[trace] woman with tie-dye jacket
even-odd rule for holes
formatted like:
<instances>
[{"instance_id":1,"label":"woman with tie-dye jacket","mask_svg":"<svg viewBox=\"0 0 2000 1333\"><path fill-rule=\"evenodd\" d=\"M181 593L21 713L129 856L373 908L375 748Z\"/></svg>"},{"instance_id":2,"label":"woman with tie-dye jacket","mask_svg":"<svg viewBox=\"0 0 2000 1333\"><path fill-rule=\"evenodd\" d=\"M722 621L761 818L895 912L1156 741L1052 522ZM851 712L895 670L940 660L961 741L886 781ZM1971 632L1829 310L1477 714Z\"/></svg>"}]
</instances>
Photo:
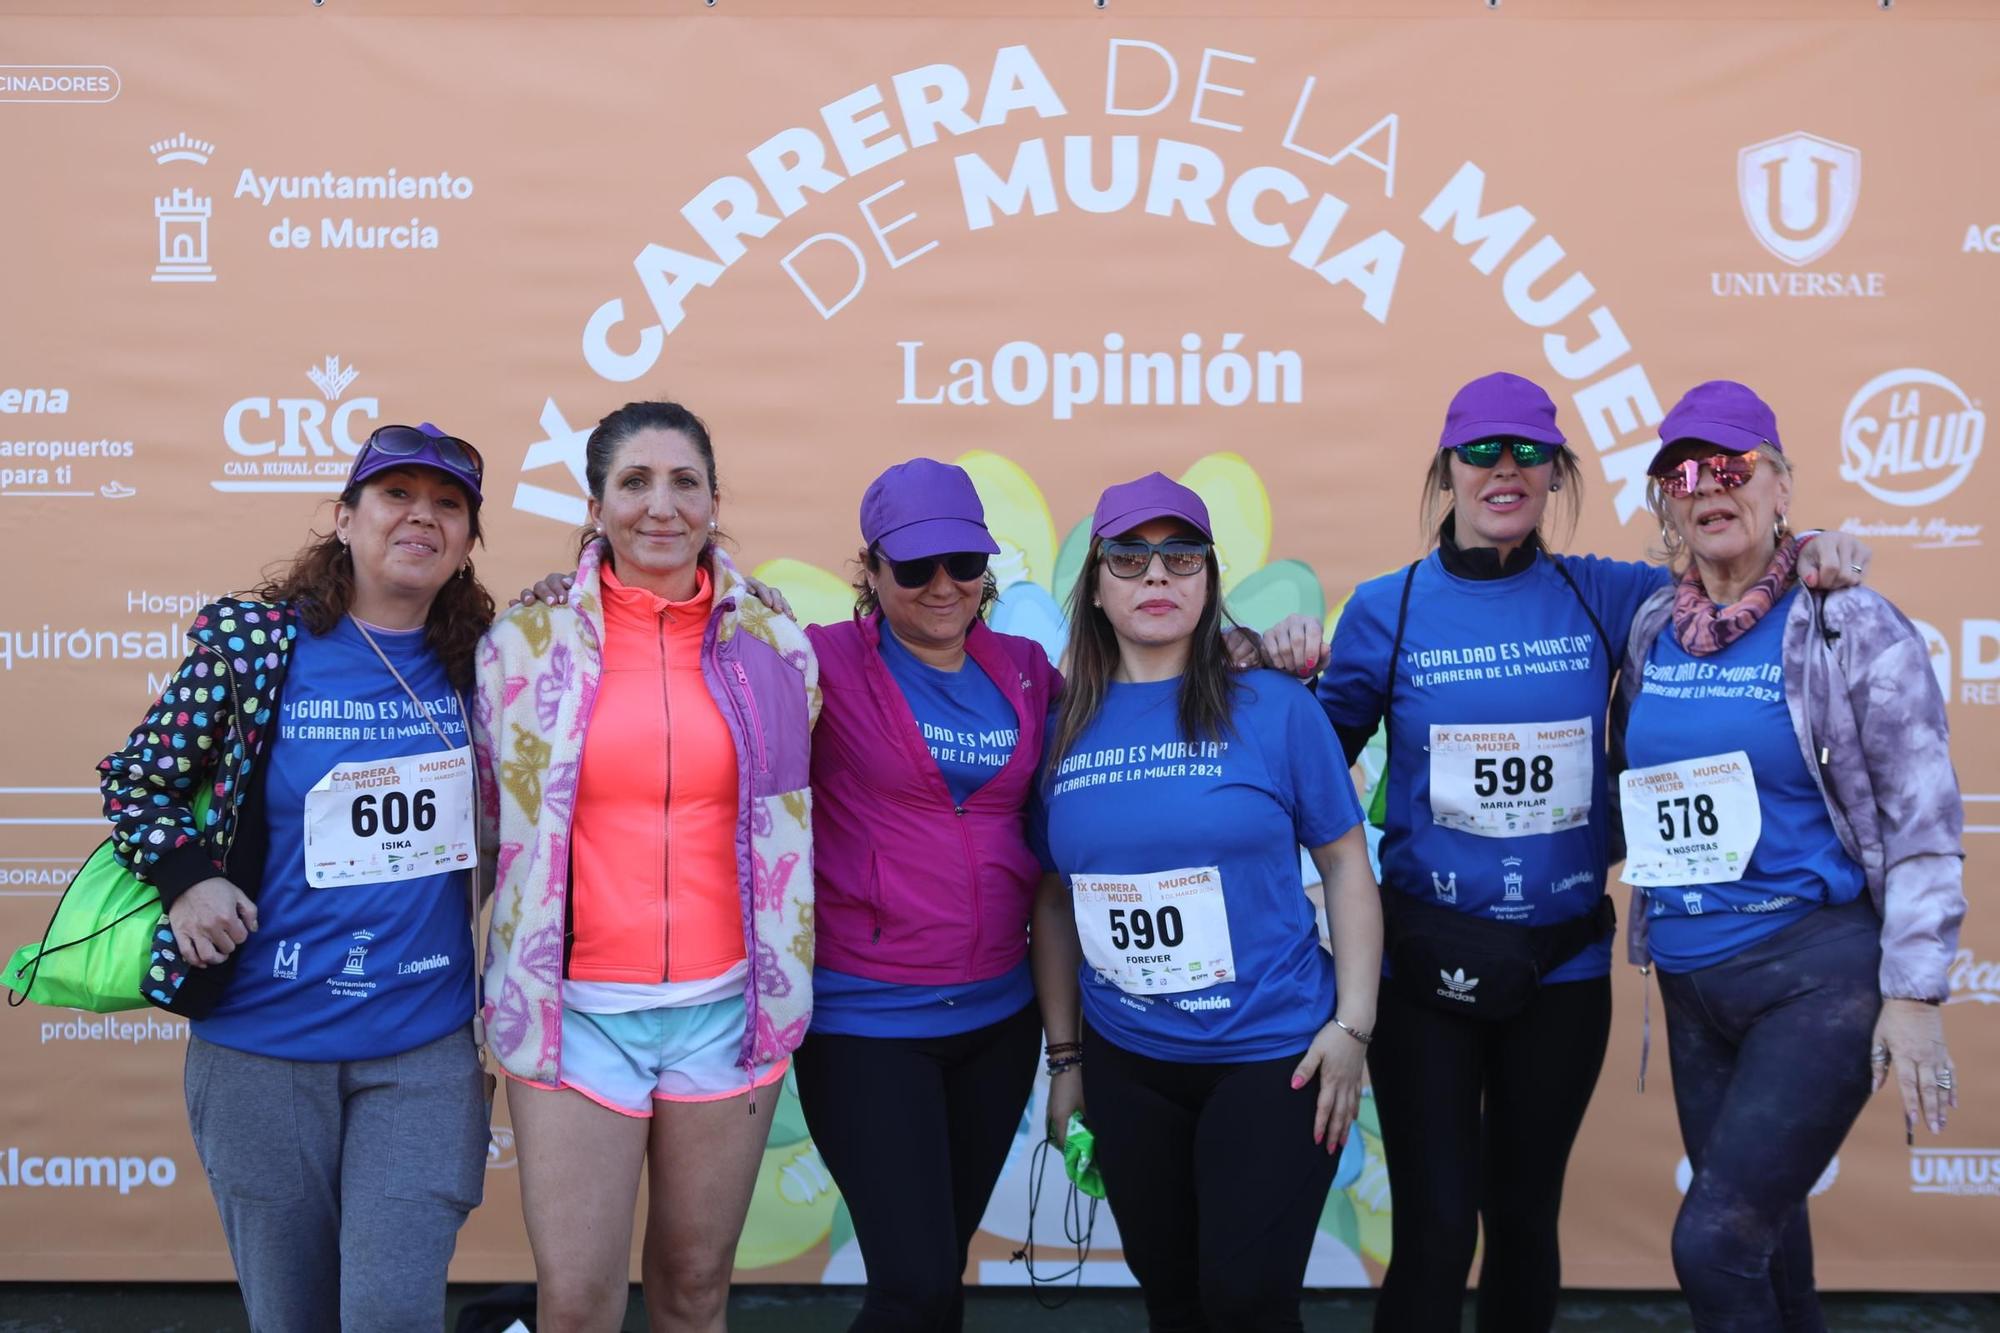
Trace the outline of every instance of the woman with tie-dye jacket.
<instances>
[{"instance_id":1,"label":"woman with tie-dye jacket","mask_svg":"<svg viewBox=\"0 0 2000 1333\"><path fill-rule=\"evenodd\" d=\"M507 1077L543 1328L616 1329L625 1313L633 1195L644 1162L650 1203L642 1274L653 1328L721 1328L732 1263L782 1077L810 1019L813 948L809 745L819 706L816 660L802 630L749 595L745 579L717 546L715 457L705 424L677 403L637 402L609 414L590 435L585 458L592 526L567 605L523 604L502 617L479 647L474 733L483 819L498 862L486 977L489 1040Z\"/></svg>"}]
</instances>

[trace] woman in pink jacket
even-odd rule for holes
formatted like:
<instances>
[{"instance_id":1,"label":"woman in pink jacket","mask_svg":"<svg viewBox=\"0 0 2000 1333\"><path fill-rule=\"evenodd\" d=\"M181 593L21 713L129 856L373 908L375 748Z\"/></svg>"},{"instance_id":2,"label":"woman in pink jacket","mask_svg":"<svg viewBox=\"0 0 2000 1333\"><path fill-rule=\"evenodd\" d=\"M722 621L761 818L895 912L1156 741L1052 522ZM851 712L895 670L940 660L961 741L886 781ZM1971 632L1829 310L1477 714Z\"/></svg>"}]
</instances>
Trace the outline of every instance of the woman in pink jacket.
<instances>
[{"instance_id":1,"label":"woman in pink jacket","mask_svg":"<svg viewBox=\"0 0 2000 1333\"><path fill-rule=\"evenodd\" d=\"M861 504L862 571L854 619L807 630L820 664L824 705L812 750L817 946L814 1019L795 1064L802 1107L814 1140L849 1206L869 1282L854 1330L958 1330L967 1253L1030 1093L1042 1038L1028 956L1028 920L1042 869L1026 841L1024 816L1041 758L1045 723L1061 680L1038 643L990 630L980 617L996 593L987 558L997 551L971 478L957 466L920 458L890 468L870 485Z\"/></svg>"}]
</instances>

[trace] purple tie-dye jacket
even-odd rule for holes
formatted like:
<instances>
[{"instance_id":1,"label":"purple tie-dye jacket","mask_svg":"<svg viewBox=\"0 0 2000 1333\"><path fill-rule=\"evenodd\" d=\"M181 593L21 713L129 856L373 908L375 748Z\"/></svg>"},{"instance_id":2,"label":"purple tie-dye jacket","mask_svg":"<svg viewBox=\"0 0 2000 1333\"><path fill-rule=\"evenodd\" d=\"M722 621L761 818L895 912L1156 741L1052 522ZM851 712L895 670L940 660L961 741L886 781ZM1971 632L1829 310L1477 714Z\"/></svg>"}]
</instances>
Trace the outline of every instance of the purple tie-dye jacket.
<instances>
[{"instance_id":1,"label":"purple tie-dye jacket","mask_svg":"<svg viewBox=\"0 0 2000 1333\"><path fill-rule=\"evenodd\" d=\"M486 1037L504 1070L531 1083L557 1084L561 1067L561 995L571 824L583 747L600 679L604 630L600 569L604 547L600 541L584 552L568 605L527 604L513 608L497 621L478 646L472 728L483 847L492 849L488 875L495 893L484 976ZM748 595L743 578L724 555L710 553L714 608L701 648L703 675L735 743L739 781L738 863L746 955L752 961L744 992L749 1016L740 1061L748 1069L796 1049L810 1020L814 934L809 733L820 709L817 661L801 628Z\"/></svg>"},{"instance_id":2,"label":"purple tie-dye jacket","mask_svg":"<svg viewBox=\"0 0 2000 1333\"><path fill-rule=\"evenodd\" d=\"M1966 901L1962 890L1963 803L1951 760L1945 707L1922 636L1894 605L1869 588L1853 588L1820 595L1807 590L1793 601L1783 632L1782 659L1786 699L1808 771L1813 773L1845 850L1862 868L1882 924L1881 992L1885 997L1946 1000ZM1639 665L1670 622L1674 588L1657 591L1640 609L1632 628L1611 731L1621 744L1625 720L1643 682ZM1649 963L1642 894L1633 891L1627 946L1632 963Z\"/></svg>"}]
</instances>

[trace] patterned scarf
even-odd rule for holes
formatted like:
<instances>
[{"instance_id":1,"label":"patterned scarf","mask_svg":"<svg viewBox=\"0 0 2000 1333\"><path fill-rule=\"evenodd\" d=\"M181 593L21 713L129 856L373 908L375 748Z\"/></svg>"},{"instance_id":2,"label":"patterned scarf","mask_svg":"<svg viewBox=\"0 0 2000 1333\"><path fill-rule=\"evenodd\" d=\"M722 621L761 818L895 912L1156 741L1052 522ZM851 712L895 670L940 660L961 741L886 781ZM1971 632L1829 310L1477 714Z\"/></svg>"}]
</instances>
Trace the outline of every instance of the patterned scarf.
<instances>
[{"instance_id":1,"label":"patterned scarf","mask_svg":"<svg viewBox=\"0 0 2000 1333\"><path fill-rule=\"evenodd\" d=\"M1780 542L1763 576L1734 603L1725 607L1716 605L1707 593L1697 567L1691 564L1677 586L1672 615L1675 636L1685 652L1697 657L1715 654L1746 634L1781 597L1791 584L1802 543L1796 537Z\"/></svg>"}]
</instances>

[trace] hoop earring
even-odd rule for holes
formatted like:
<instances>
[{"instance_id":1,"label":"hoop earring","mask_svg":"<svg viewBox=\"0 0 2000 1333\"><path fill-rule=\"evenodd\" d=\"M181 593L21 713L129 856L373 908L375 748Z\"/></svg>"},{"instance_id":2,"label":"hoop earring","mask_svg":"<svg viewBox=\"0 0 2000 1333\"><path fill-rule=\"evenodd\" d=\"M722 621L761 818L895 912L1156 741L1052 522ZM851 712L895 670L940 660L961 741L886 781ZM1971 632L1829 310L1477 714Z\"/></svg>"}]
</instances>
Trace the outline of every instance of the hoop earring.
<instances>
[{"instance_id":1,"label":"hoop earring","mask_svg":"<svg viewBox=\"0 0 2000 1333\"><path fill-rule=\"evenodd\" d=\"M1774 526L1774 538L1780 545L1790 536L1790 530L1786 514L1781 512L1777 516Z\"/></svg>"}]
</instances>

